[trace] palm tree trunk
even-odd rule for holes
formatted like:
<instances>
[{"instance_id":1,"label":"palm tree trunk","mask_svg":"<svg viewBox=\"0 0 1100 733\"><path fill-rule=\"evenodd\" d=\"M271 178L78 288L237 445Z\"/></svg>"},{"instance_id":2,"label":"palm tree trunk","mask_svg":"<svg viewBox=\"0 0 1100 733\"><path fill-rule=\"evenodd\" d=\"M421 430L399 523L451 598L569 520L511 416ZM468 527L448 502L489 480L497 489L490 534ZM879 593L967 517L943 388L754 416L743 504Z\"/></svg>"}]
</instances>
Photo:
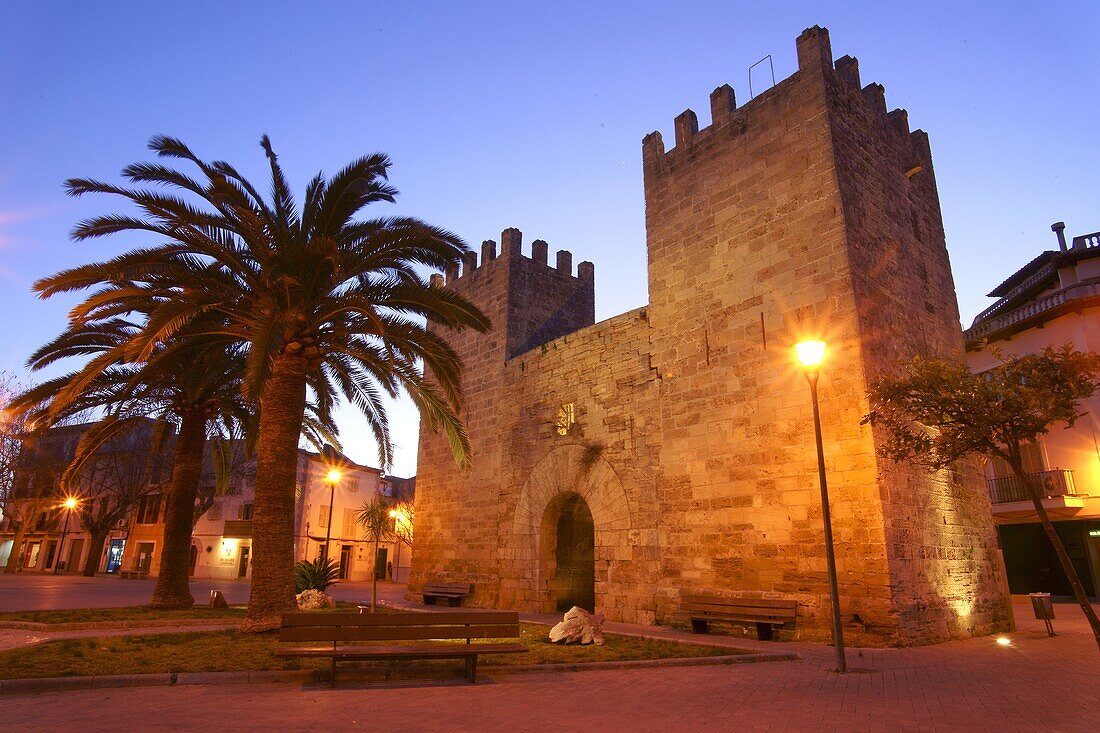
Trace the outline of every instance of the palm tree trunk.
<instances>
[{"instance_id":1,"label":"palm tree trunk","mask_svg":"<svg viewBox=\"0 0 1100 733\"><path fill-rule=\"evenodd\" d=\"M1063 571L1084 614L1089 623L1097 644L1100 648L1100 620L1090 603L1074 566L1043 505L1043 493L1040 488L1025 472L1021 461L1009 460L1010 466L1031 497L1041 524L1048 537L1062 567Z\"/></svg>"},{"instance_id":2,"label":"palm tree trunk","mask_svg":"<svg viewBox=\"0 0 1100 733\"><path fill-rule=\"evenodd\" d=\"M250 599L247 617L241 628L245 631L263 631L278 627L283 613L294 610L295 602L293 577L295 500L295 483L297 468L297 450L305 407L306 373L307 364L304 358L295 354L282 353L274 361L271 374L261 396L256 468L252 550L254 558Z\"/></svg>"},{"instance_id":3,"label":"palm tree trunk","mask_svg":"<svg viewBox=\"0 0 1100 733\"><path fill-rule=\"evenodd\" d=\"M197 488L201 477L202 459L205 446L205 416L199 409L190 409L181 414L180 432L174 449L172 473L165 510L162 559L150 606L157 608L186 608L194 605L194 599L189 590L190 553Z\"/></svg>"},{"instance_id":4,"label":"palm tree trunk","mask_svg":"<svg viewBox=\"0 0 1100 733\"><path fill-rule=\"evenodd\" d=\"M91 532L89 549L82 575L86 577L93 577L97 572L108 533L105 529Z\"/></svg>"}]
</instances>

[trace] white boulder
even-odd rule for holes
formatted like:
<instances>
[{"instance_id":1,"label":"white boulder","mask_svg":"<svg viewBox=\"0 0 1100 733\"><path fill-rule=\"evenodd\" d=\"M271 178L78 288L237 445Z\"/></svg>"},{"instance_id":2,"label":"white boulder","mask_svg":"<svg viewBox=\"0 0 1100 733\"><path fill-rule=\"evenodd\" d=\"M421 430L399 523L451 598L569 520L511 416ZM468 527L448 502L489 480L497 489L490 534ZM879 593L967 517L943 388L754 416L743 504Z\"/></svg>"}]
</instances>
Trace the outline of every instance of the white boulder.
<instances>
[{"instance_id":1,"label":"white boulder","mask_svg":"<svg viewBox=\"0 0 1100 733\"><path fill-rule=\"evenodd\" d=\"M333 597L321 591L309 589L304 591L296 596L297 606L299 610L310 610L331 608L335 608L335 601Z\"/></svg>"},{"instance_id":2,"label":"white boulder","mask_svg":"<svg viewBox=\"0 0 1100 733\"><path fill-rule=\"evenodd\" d=\"M549 635L550 641L554 643L571 643L603 645L602 626L605 619L604 614L592 614L581 608L574 605L564 616L563 620L552 628Z\"/></svg>"}]
</instances>

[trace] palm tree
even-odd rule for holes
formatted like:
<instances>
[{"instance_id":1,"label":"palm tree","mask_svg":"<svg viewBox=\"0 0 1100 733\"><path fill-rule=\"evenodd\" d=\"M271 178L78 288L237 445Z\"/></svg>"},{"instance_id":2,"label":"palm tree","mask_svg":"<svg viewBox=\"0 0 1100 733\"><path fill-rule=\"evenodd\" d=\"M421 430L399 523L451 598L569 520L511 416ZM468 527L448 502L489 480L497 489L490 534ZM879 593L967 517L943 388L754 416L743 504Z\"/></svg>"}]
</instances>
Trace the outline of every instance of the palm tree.
<instances>
[{"instance_id":1,"label":"palm tree","mask_svg":"<svg viewBox=\"0 0 1100 733\"><path fill-rule=\"evenodd\" d=\"M371 613L375 612L377 603L378 551L380 542L390 537L392 528L394 523L389 514L389 504L380 496L376 495L364 503L357 515L356 521L363 525L366 538L373 544L372 582Z\"/></svg>"},{"instance_id":2,"label":"palm tree","mask_svg":"<svg viewBox=\"0 0 1100 733\"><path fill-rule=\"evenodd\" d=\"M78 224L72 237L83 240L127 231L156 236L158 242L107 261L69 270L35 284L41 296L99 287L73 313L81 319L125 312L131 303L153 302L147 318L130 343L132 360L143 361L163 342L208 313L217 313L221 323L198 330L248 347L242 391L259 406L253 548L255 556L247 629L260 630L278 625L281 613L293 607L293 529L296 450L309 390L324 413L341 396L363 411L378 443L382 467L390 465L391 447L384 397L407 393L431 428L444 430L458 463L468 462L469 444L461 420L460 359L441 336L426 329L425 320L453 328L489 329L489 321L471 303L449 290L430 286L418 270L455 268L469 248L455 235L410 217L354 219L367 204L395 201L396 191L385 181L391 163L383 153L358 158L328 180L320 173L309 182L299 211L266 135L261 140L271 171L271 203L227 162L204 162L179 140L156 136L149 145L159 156L194 164L198 178L154 162L129 165L122 173L133 185L154 184L173 193L79 179L66 182L71 196L98 193L118 195L138 206L141 216L102 215Z\"/></svg>"}]
</instances>

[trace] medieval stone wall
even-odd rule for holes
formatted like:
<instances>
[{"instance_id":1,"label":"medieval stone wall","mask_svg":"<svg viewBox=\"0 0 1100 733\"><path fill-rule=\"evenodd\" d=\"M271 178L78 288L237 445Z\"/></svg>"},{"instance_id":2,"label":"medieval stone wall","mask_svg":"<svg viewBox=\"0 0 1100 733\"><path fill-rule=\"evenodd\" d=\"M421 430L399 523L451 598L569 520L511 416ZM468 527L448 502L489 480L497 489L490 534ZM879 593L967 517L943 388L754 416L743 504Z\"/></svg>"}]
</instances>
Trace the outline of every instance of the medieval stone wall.
<instances>
[{"instance_id":1,"label":"medieval stone wall","mask_svg":"<svg viewBox=\"0 0 1100 733\"><path fill-rule=\"evenodd\" d=\"M613 620L672 623L684 592L797 599L797 638L827 639L829 606L809 388L790 357L793 342L812 335L830 342L829 359L820 379L822 417L845 629L855 644L924 643L994 630L1010 624L985 490L971 466L937 476L877 459L875 433L860 424L868 381L913 353L961 355L961 335L926 137L908 131L903 112L886 113L880 86L860 90L856 62L845 57L834 68L826 31L814 27L798 38L799 72L739 108L728 85L711 94L711 124L702 130L690 109L677 118L675 146L667 152L658 132L643 140L650 304L592 326L594 272L583 262L574 277L567 251L550 267L540 240L524 258L518 230L505 230L499 259L491 241L446 283L483 307L495 323L492 333L451 336L466 365L467 422L475 456L468 472L456 468L442 439L422 431L418 472L417 549L410 592L431 577L473 581L473 605L552 611L559 592L555 521L580 496L593 517L595 606Z\"/></svg>"}]
</instances>

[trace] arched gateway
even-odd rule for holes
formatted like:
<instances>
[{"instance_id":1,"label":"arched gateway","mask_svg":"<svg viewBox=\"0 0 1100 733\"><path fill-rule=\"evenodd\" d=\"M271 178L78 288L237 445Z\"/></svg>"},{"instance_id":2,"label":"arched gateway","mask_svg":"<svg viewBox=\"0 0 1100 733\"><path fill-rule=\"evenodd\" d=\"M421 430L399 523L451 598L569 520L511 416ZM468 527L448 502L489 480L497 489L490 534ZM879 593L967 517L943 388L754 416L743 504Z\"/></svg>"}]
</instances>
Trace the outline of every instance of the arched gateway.
<instances>
[{"instance_id":1,"label":"arched gateway","mask_svg":"<svg viewBox=\"0 0 1100 733\"><path fill-rule=\"evenodd\" d=\"M532 599L531 609L546 612L565 610L574 604L599 613L616 606L615 599L621 599L627 591L617 579L615 569L615 547L629 547L629 535L632 525L626 494L614 468L591 447L578 444L566 444L553 449L536 464L521 490L515 511L511 535L506 541L514 550L515 564L506 583L516 583L516 597Z\"/></svg>"}]
</instances>

